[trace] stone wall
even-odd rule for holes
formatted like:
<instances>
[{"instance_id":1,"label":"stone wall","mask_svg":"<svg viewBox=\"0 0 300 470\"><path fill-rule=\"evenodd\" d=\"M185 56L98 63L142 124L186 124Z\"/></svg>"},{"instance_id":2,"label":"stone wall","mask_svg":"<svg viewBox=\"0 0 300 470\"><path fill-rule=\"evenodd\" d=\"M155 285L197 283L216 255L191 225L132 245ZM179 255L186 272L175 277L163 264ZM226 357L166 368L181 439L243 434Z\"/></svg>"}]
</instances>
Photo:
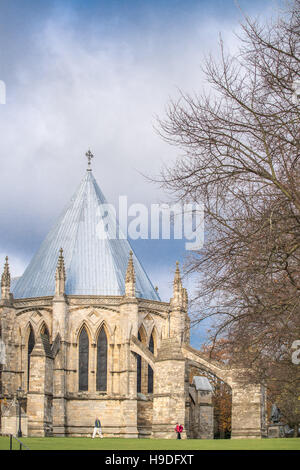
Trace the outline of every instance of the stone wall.
<instances>
[{"instance_id":1,"label":"stone wall","mask_svg":"<svg viewBox=\"0 0 300 470\"><path fill-rule=\"evenodd\" d=\"M186 408L185 404L186 400L185 384L186 374L186 363L181 353L181 348L179 343L174 338L162 339L161 346L158 352L155 369L156 374L154 383L153 404L153 417L152 438L167 438L171 439L175 437L174 429L177 422L184 424L184 430L181 437L186 438Z\"/></svg>"},{"instance_id":2,"label":"stone wall","mask_svg":"<svg viewBox=\"0 0 300 470\"><path fill-rule=\"evenodd\" d=\"M261 385L245 385L240 379L236 377L232 389L232 429L231 438L259 438L264 437L262 404L261 399Z\"/></svg>"},{"instance_id":3,"label":"stone wall","mask_svg":"<svg viewBox=\"0 0 300 470\"><path fill-rule=\"evenodd\" d=\"M153 409L153 400L148 398L144 399L142 398L138 398L137 405L137 426L138 430L139 438L150 438L152 431Z\"/></svg>"},{"instance_id":4,"label":"stone wall","mask_svg":"<svg viewBox=\"0 0 300 470\"><path fill-rule=\"evenodd\" d=\"M212 392L199 391L198 393L199 397L198 401L199 405L199 420L200 424L199 429L199 438L204 439L213 439L214 437L213 413L212 398Z\"/></svg>"},{"instance_id":5,"label":"stone wall","mask_svg":"<svg viewBox=\"0 0 300 470\"><path fill-rule=\"evenodd\" d=\"M19 420L18 416L10 416L8 417L2 417L2 435L7 435L11 434L16 436L19 428ZM22 436L27 437L28 435L28 423L27 416L23 415L21 419L21 426Z\"/></svg>"},{"instance_id":6,"label":"stone wall","mask_svg":"<svg viewBox=\"0 0 300 470\"><path fill-rule=\"evenodd\" d=\"M174 428L177 421L184 425L183 438L189 430L190 414L198 415L198 421L203 424L201 434L210 437L211 410L208 403L200 403L197 413L188 408L188 367L191 362L204 367L229 384L233 390L232 413L232 438L260 437L263 419L260 386L245 387L235 371L202 358L199 352L185 344L186 336L180 334L189 320L182 305L176 309L175 299L170 304L133 298L80 296L62 299L53 318L53 298L29 299L19 299L8 305L0 305L0 314L3 338L7 349L7 362L2 374L4 396L10 400L20 385L27 393L28 433L32 435L44 435L51 432L51 426L55 435L91 435L95 418L98 414L103 426L104 435L111 436L134 437L149 435L151 418L152 422L151 438L175 438ZM131 349L131 335L136 336L140 327L145 331L144 347L148 347L151 331L154 337L154 358L151 365L154 369L154 385L153 402L137 400L136 367L136 358ZM27 357L30 326L38 343L43 325L47 325L50 335L50 342L54 342L53 332L59 332L62 338L61 349L57 357L52 358L40 346L32 352L30 387L27 391ZM103 326L107 334L108 344L108 356L107 393L96 392L96 344L99 331ZM86 395L78 392L78 335L84 324L89 337L89 388ZM144 378L146 383L147 367L144 367ZM64 322L63 315L68 317ZM144 355L145 364L148 358Z\"/></svg>"},{"instance_id":7,"label":"stone wall","mask_svg":"<svg viewBox=\"0 0 300 470\"><path fill-rule=\"evenodd\" d=\"M193 385L189 387L189 396L190 398L187 404L188 408L188 437L194 439L213 439L214 435L214 429L213 431L214 421L212 401L212 392L204 391L199 391Z\"/></svg>"},{"instance_id":8,"label":"stone wall","mask_svg":"<svg viewBox=\"0 0 300 470\"><path fill-rule=\"evenodd\" d=\"M3 391L6 398L11 399L19 385L27 393L29 432L33 435L51 434L52 430L55 435L87 435L91 432L96 413L103 414L104 433L117 436L138 437L137 418L138 413L136 391L136 358L130 351L130 335L137 332L142 323L146 332L145 345L153 332L156 348L160 341L161 333L167 318L168 304L162 302L116 297L96 297L68 298L62 295L60 299L45 298L15 300L12 304L0 306L1 323L5 332L4 337L7 353L7 364L3 372ZM78 335L83 324L89 334L89 387L88 396L83 398L78 391ZM107 364L108 368L107 385L107 393L103 395L96 391L96 346L98 332L103 325L106 331L108 342ZM49 358L39 343L31 354L30 371L31 376L29 381L27 375L28 365L27 356L29 332L32 328L36 342L40 342L40 334L45 324L50 334L50 343L54 341L58 332L61 339L59 353L53 358ZM142 419L149 435L150 408L141 404ZM26 387L30 382L30 390Z\"/></svg>"},{"instance_id":9,"label":"stone wall","mask_svg":"<svg viewBox=\"0 0 300 470\"><path fill-rule=\"evenodd\" d=\"M122 399L115 398L114 400L102 397L91 399L89 398L89 394L84 394L82 391L81 397L73 398L69 398L66 403L66 412L67 416L66 427L66 435L78 436L83 435L89 436L92 435L94 424L96 417L100 419L102 426L103 435L107 437L116 437L125 434L125 423L123 418Z\"/></svg>"},{"instance_id":10,"label":"stone wall","mask_svg":"<svg viewBox=\"0 0 300 470\"><path fill-rule=\"evenodd\" d=\"M43 436L52 435L53 425L52 413L53 387L53 359L45 349L41 339L38 339L31 355L29 389L27 396L28 433L32 436L43 437Z\"/></svg>"},{"instance_id":11,"label":"stone wall","mask_svg":"<svg viewBox=\"0 0 300 470\"><path fill-rule=\"evenodd\" d=\"M6 406L1 405L1 414L2 412L1 421L1 429L2 435L7 435L11 434L16 435L18 431L19 427L19 408L18 404L14 401L10 402L7 402ZM28 434L28 421L26 413L24 411L23 407L21 407L21 427L22 435L26 437Z\"/></svg>"}]
</instances>

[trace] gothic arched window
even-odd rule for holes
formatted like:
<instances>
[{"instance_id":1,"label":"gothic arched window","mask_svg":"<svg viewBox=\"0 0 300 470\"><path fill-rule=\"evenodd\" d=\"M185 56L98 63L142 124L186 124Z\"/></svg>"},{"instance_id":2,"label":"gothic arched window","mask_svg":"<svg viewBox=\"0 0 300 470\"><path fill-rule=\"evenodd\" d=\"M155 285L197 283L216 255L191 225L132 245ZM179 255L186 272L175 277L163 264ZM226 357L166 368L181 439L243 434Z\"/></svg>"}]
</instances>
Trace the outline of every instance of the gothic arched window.
<instances>
[{"instance_id":1,"label":"gothic arched window","mask_svg":"<svg viewBox=\"0 0 300 470\"><path fill-rule=\"evenodd\" d=\"M43 325L40 332L41 338L44 345L47 349L50 349L51 345L50 344L50 336L49 331L46 325L44 323Z\"/></svg>"},{"instance_id":2,"label":"gothic arched window","mask_svg":"<svg viewBox=\"0 0 300 470\"><path fill-rule=\"evenodd\" d=\"M97 363L96 386L96 391L106 391L107 387L107 337L104 328L102 328L98 336L97 345Z\"/></svg>"},{"instance_id":3,"label":"gothic arched window","mask_svg":"<svg viewBox=\"0 0 300 470\"><path fill-rule=\"evenodd\" d=\"M28 360L27 365L28 363L27 374L27 386L29 390L30 371L30 356L33 349L35 345L35 338L33 330L31 324L30 327L30 332L28 340Z\"/></svg>"},{"instance_id":4,"label":"gothic arched window","mask_svg":"<svg viewBox=\"0 0 300 470\"><path fill-rule=\"evenodd\" d=\"M41 336L45 336L50 343L50 336L49 331L46 325L44 323L41 329Z\"/></svg>"},{"instance_id":5,"label":"gothic arched window","mask_svg":"<svg viewBox=\"0 0 300 470\"><path fill-rule=\"evenodd\" d=\"M88 384L89 362L89 340L88 335L85 328L83 328L80 334L79 339L79 391L88 391Z\"/></svg>"},{"instance_id":6,"label":"gothic arched window","mask_svg":"<svg viewBox=\"0 0 300 470\"><path fill-rule=\"evenodd\" d=\"M153 370L151 366L149 364L148 366L148 393L153 393ZM154 353L154 345L153 334L151 334L149 345L149 348L150 352Z\"/></svg>"},{"instance_id":7,"label":"gothic arched window","mask_svg":"<svg viewBox=\"0 0 300 470\"><path fill-rule=\"evenodd\" d=\"M137 393L140 393L141 391L141 367L142 363L141 360L141 356L139 355L137 355ZM139 331L138 334L138 340L141 341L141 336Z\"/></svg>"}]
</instances>

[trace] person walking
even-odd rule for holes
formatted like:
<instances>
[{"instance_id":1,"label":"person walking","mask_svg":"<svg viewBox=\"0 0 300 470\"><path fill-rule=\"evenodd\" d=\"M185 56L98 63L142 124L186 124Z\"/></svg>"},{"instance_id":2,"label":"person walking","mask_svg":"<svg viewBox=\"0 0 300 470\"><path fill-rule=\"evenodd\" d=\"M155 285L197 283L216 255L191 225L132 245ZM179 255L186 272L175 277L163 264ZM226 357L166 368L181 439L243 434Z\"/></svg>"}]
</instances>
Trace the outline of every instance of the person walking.
<instances>
[{"instance_id":1,"label":"person walking","mask_svg":"<svg viewBox=\"0 0 300 470\"><path fill-rule=\"evenodd\" d=\"M101 427L101 423L99 418L97 417L96 416L95 422L93 434L92 438L96 438L95 437L97 433L100 437L101 438L103 438Z\"/></svg>"},{"instance_id":2,"label":"person walking","mask_svg":"<svg viewBox=\"0 0 300 470\"><path fill-rule=\"evenodd\" d=\"M176 424L175 431L177 434L177 439L181 439L181 434L183 430L183 426L177 422Z\"/></svg>"}]
</instances>

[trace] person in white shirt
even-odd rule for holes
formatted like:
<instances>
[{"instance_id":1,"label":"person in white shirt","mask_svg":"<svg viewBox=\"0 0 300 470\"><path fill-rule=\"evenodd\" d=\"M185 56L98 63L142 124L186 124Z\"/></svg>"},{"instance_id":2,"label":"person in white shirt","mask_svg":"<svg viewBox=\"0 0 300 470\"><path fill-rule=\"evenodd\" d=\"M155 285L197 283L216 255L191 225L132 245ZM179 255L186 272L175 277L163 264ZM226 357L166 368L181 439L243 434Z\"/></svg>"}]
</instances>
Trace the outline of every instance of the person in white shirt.
<instances>
[{"instance_id":1,"label":"person in white shirt","mask_svg":"<svg viewBox=\"0 0 300 470\"><path fill-rule=\"evenodd\" d=\"M97 417L96 417L94 429L92 438L96 438L95 437L97 433L100 437L101 438L103 438L101 427L101 423L99 418Z\"/></svg>"}]
</instances>

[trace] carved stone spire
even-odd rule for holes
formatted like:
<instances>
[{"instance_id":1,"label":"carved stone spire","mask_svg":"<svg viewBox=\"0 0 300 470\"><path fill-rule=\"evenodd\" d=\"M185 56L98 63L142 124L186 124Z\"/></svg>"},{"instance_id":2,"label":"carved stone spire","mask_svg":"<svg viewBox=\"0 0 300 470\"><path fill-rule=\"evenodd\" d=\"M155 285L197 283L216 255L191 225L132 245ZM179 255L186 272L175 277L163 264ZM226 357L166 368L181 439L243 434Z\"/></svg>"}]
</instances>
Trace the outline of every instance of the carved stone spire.
<instances>
[{"instance_id":1,"label":"carved stone spire","mask_svg":"<svg viewBox=\"0 0 300 470\"><path fill-rule=\"evenodd\" d=\"M128 297L135 297L135 273L133 261L133 253L131 250L130 253L126 274L125 281L125 296Z\"/></svg>"},{"instance_id":2,"label":"carved stone spire","mask_svg":"<svg viewBox=\"0 0 300 470\"><path fill-rule=\"evenodd\" d=\"M11 279L10 274L8 261L8 257L6 255L3 273L1 279L1 298L4 299L9 299L10 297L10 291Z\"/></svg>"},{"instance_id":3,"label":"carved stone spire","mask_svg":"<svg viewBox=\"0 0 300 470\"><path fill-rule=\"evenodd\" d=\"M173 298L175 302L179 302L182 300L183 294L183 290L180 272L179 267L179 263L180 262L176 261L176 267L174 279L173 284Z\"/></svg>"},{"instance_id":4,"label":"carved stone spire","mask_svg":"<svg viewBox=\"0 0 300 470\"><path fill-rule=\"evenodd\" d=\"M59 251L59 255L57 267L55 276L56 284L55 295L57 296L61 296L65 294L65 285L66 277L65 270L63 252L63 251L62 247Z\"/></svg>"},{"instance_id":5,"label":"carved stone spire","mask_svg":"<svg viewBox=\"0 0 300 470\"><path fill-rule=\"evenodd\" d=\"M173 296L170 300L169 330L169 337L174 339L181 344L184 340L185 325L186 321L185 320L187 316L185 306L187 299L187 295L183 287L179 267L179 263L177 260L173 284Z\"/></svg>"},{"instance_id":6,"label":"carved stone spire","mask_svg":"<svg viewBox=\"0 0 300 470\"><path fill-rule=\"evenodd\" d=\"M182 286L181 277L179 267L179 263L180 262L176 261L176 267L174 279L174 288L178 288L180 285L180 289Z\"/></svg>"}]
</instances>

